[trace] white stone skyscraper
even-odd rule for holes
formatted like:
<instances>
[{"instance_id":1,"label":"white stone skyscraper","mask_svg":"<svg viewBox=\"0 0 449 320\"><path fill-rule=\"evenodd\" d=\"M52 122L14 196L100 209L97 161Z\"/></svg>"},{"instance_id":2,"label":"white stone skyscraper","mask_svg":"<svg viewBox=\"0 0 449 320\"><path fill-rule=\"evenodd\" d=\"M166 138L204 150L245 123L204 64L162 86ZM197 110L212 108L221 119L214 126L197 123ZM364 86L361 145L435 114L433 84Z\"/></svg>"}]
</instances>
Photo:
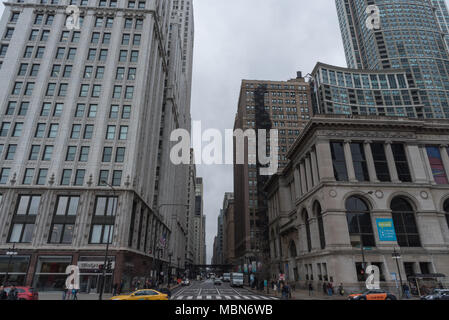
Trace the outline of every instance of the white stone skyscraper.
<instances>
[{"instance_id":1,"label":"white stone skyscraper","mask_svg":"<svg viewBox=\"0 0 449 320\"><path fill-rule=\"evenodd\" d=\"M19 0L6 2L0 25L0 248L5 249L15 244L18 254L9 280L17 284L34 286L40 291L62 286L66 265L78 265L81 270L81 292L97 291L101 282L98 272L104 262L106 242L110 242L108 255L111 265L106 278L106 291L110 291L113 284L123 280L125 289L134 281L171 273L170 265L183 269L184 252L172 252L173 242L183 241L187 199L188 166L174 168L168 158L170 131L175 128L190 128L190 78L183 76L181 35L169 41L172 0ZM66 28L68 5L77 5L80 11L80 29ZM6 271L0 270L0 282ZM56 271L48 275L49 268ZM1 263L7 256L0 256Z\"/></svg>"}]
</instances>

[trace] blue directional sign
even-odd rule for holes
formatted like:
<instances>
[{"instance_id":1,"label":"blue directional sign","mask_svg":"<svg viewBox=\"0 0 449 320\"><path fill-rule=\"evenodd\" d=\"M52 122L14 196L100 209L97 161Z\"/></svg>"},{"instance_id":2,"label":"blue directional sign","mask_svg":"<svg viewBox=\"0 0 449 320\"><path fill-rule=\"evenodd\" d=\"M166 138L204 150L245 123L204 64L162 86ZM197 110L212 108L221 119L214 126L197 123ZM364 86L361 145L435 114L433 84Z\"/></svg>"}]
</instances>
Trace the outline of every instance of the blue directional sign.
<instances>
[{"instance_id":1,"label":"blue directional sign","mask_svg":"<svg viewBox=\"0 0 449 320\"><path fill-rule=\"evenodd\" d=\"M378 227L379 240L382 241L397 241L396 233L395 231L393 219L376 219L377 229Z\"/></svg>"}]
</instances>

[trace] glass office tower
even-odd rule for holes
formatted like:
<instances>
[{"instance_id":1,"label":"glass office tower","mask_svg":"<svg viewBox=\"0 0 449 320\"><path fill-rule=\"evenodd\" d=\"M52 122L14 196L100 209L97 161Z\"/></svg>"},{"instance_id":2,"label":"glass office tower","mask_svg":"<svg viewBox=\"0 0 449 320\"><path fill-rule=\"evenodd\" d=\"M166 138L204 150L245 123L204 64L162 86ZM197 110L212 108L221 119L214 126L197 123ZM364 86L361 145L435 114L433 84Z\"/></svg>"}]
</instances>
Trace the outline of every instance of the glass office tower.
<instances>
[{"instance_id":1,"label":"glass office tower","mask_svg":"<svg viewBox=\"0 0 449 320\"><path fill-rule=\"evenodd\" d=\"M449 57L448 53L449 41L449 14L444 0L336 0L337 9L347 62L349 68L375 70L401 69L405 71L409 86L418 88L420 103L424 108L416 113L418 117L427 118L449 118ZM370 18L370 14L365 12L370 4L378 6L380 13L380 29L370 30L366 25L366 21Z\"/></svg>"}]
</instances>

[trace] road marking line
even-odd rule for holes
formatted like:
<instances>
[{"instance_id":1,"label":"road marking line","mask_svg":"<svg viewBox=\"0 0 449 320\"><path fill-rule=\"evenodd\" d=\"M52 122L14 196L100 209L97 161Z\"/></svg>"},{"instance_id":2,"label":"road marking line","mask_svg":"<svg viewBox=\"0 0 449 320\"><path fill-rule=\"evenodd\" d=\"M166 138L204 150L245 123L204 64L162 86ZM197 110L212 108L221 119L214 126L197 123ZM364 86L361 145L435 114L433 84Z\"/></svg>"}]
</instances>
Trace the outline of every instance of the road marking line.
<instances>
[{"instance_id":1,"label":"road marking line","mask_svg":"<svg viewBox=\"0 0 449 320\"><path fill-rule=\"evenodd\" d=\"M211 300L212 298L212 296L207 296L206 299Z\"/></svg>"},{"instance_id":2,"label":"road marking line","mask_svg":"<svg viewBox=\"0 0 449 320\"><path fill-rule=\"evenodd\" d=\"M193 296L189 296L188 295L187 300L192 300L193 298Z\"/></svg>"},{"instance_id":3,"label":"road marking line","mask_svg":"<svg viewBox=\"0 0 449 320\"><path fill-rule=\"evenodd\" d=\"M216 296L217 301L218 300L222 300L222 297L220 296Z\"/></svg>"},{"instance_id":4,"label":"road marking line","mask_svg":"<svg viewBox=\"0 0 449 320\"><path fill-rule=\"evenodd\" d=\"M262 299L269 300L269 298L264 296L260 296Z\"/></svg>"},{"instance_id":5,"label":"road marking line","mask_svg":"<svg viewBox=\"0 0 449 320\"><path fill-rule=\"evenodd\" d=\"M241 296L245 299L250 300L252 299L248 296Z\"/></svg>"},{"instance_id":6,"label":"road marking line","mask_svg":"<svg viewBox=\"0 0 449 320\"><path fill-rule=\"evenodd\" d=\"M237 300L241 300L241 297L239 296L235 296L233 297Z\"/></svg>"},{"instance_id":7,"label":"road marking line","mask_svg":"<svg viewBox=\"0 0 449 320\"><path fill-rule=\"evenodd\" d=\"M229 296L225 296L226 299L230 300L232 298Z\"/></svg>"},{"instance_id":8,"label":"road marking line","mask_svg":"<svg viewBox=\"0 0 449 320\"><path fill-rule=\"evenodd\" d=\"M176 300L183 300L184 296L178 296Z\"/></svg>"},{"instance_id":9,"label":"road marking line","mask_svg":"<svg viewBox=\"0 0 449 320\"><path fill-rule=\"evenodd\" d=\"M197 296L197 300L202 300L202 296Z\"/></svg>"}]
</instances>

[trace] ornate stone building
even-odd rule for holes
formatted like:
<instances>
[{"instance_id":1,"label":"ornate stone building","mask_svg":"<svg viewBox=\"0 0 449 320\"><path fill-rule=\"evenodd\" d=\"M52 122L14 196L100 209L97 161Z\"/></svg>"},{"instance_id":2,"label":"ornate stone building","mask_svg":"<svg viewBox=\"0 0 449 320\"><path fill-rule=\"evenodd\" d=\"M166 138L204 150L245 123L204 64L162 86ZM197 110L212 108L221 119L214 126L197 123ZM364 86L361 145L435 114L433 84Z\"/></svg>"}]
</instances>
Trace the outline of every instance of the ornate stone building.
<instances>
[{"instance_id":1,"label":"ornate stone building","mask_svg":"<svg viewBox=\"0 0 449 320\"><path fill-rule=\"evenodd\" d=\"M341 282L347 290L359 290L365 287L363 270L370 264L379 266L381 287L396 291L395 278L410 282L412 289L418 284L434 285L439 281L447 284L449 272L449 148L449 122L442 120L426 121L384 117L322 115L313 117L288 153L289 163L282 172L272 177L266 186L269 197L269 213L270 245L272 261L271 271L274 278L284 273L289 281L305 286L310 281L316 288L329 281L337 287ZM392 256L395 250L402 256L398 261L400 273ZM389 222L390 230L383 229L385 221Z\"/></svg>"}]
</instances>

